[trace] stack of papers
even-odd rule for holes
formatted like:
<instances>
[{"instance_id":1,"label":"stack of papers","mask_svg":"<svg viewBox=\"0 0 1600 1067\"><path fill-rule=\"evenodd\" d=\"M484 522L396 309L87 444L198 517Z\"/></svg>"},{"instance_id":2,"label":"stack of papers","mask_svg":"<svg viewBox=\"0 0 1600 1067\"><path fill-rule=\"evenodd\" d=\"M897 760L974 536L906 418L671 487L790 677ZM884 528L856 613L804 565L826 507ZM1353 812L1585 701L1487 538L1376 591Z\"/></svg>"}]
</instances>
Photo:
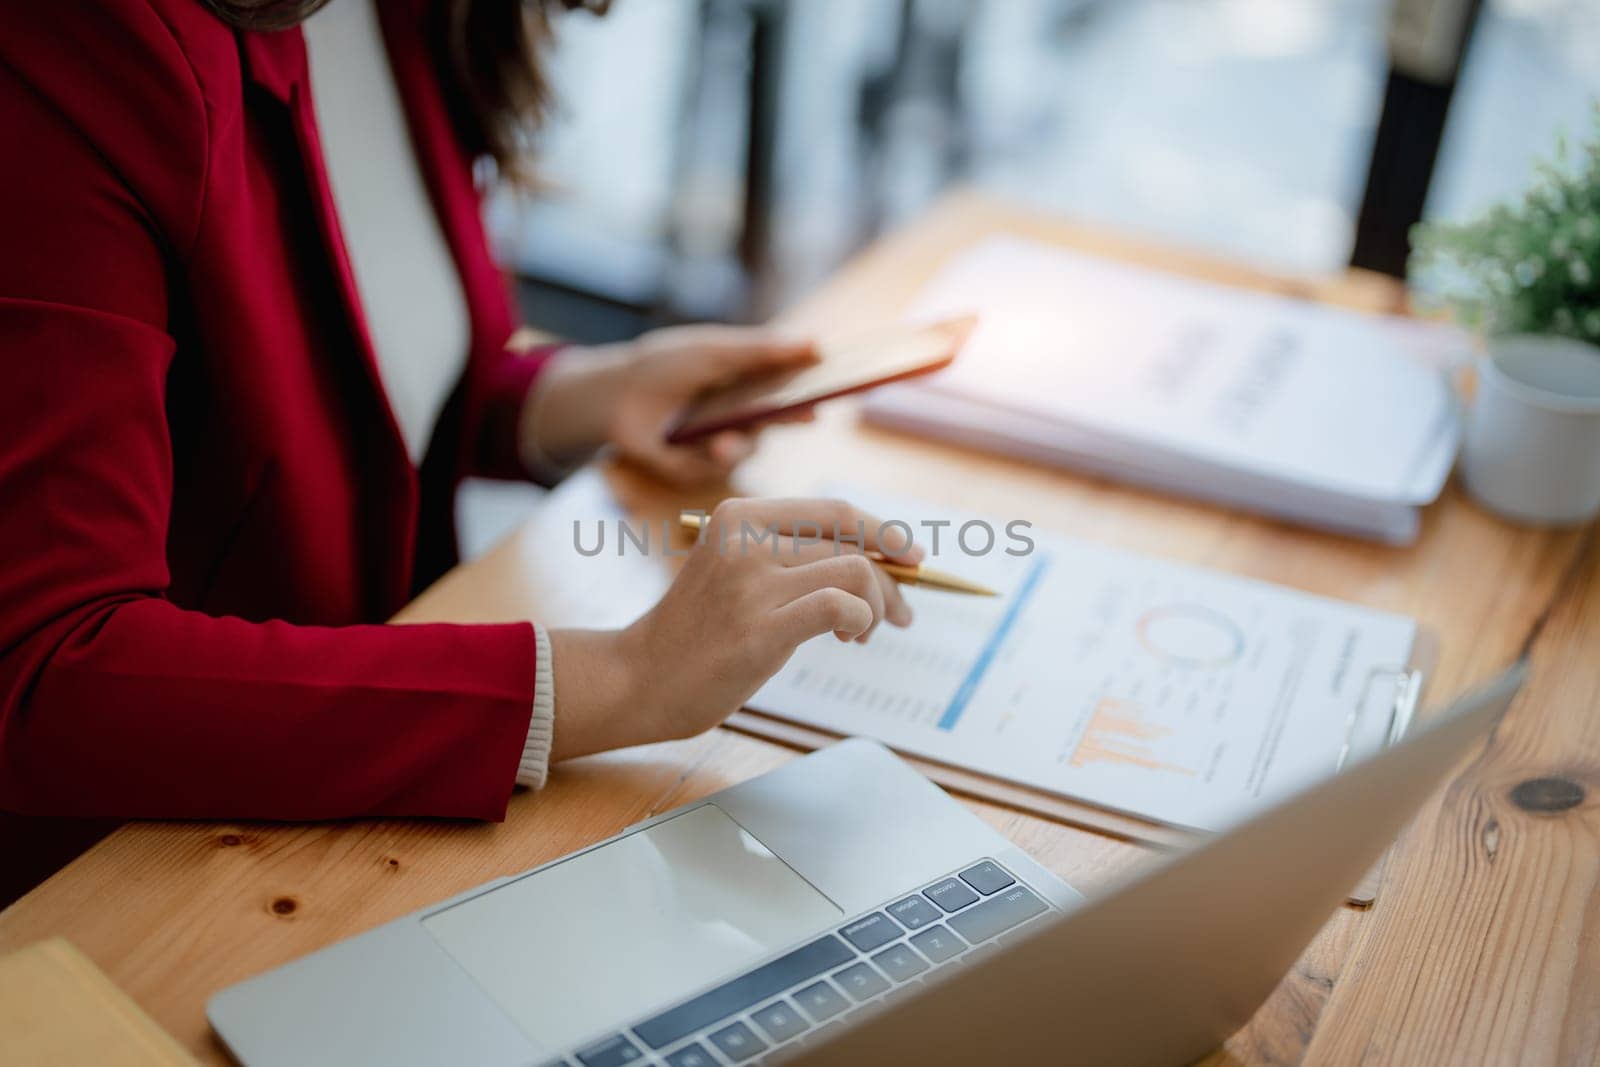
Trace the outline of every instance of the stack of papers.
<instances>
[{"instance_id":1,"label":"stack of papers","mask_svg":"<svg viewBox=\"0 0 1600 1067\"><path fill-rule=\"evenodd\" d=\"M911 312L917 322L976 312L979 326L955 365L925 380L877 390L865 408L870 422L1264 513L1303 524L1402 544L1417 537L1421 508L1436 499L1449 474L1461 438L1459 404L1433 354L1461 347L1456 331L1224 287L1130 267L1019 239L996 238L959 257L933 280Z\"/></svg>"}]
</instances>

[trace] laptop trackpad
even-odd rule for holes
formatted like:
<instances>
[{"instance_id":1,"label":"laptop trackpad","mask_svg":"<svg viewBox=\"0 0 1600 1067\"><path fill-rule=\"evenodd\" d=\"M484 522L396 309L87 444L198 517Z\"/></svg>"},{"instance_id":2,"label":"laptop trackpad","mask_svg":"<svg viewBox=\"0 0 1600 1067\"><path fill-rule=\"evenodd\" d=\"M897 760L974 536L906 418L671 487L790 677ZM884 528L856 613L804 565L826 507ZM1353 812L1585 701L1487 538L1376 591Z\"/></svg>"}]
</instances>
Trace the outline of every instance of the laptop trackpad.
<instances>
[{"instance_id":1,"label":"laptop trackpad","mask_svg":"<svg viewBox=\"0 0 1600 1067\"><path fill-rule=\"evenodd\" d=\"M842 911L718 807L705 805L424 918L422 925L532 1041L547 1051L560 1049L732 973L842 918Z\"/></svg>"}]
</instances>

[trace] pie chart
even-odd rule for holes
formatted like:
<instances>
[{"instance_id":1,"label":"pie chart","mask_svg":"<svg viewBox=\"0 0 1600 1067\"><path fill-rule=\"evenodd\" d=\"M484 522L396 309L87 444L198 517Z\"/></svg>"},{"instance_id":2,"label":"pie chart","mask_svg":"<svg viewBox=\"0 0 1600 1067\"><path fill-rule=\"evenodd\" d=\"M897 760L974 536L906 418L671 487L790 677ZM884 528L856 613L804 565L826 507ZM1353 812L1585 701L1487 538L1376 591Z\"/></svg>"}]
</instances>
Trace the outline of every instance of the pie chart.
<instances>
[{"instance_id":1,"label":"pie chart","mask_svg":"<svg viewBox=\"0 0 1600 1067\"><path fill-rule=\"evenodd\" d=\"M1142 615L1136 625L1138 640L1147 652L1169 663L1189 668L1220 668L1236 662L1244 655L1245 639L1242 628L1221 612L1196 604L1174 604L1153 608Z\"/></svg>"}]
</instances>

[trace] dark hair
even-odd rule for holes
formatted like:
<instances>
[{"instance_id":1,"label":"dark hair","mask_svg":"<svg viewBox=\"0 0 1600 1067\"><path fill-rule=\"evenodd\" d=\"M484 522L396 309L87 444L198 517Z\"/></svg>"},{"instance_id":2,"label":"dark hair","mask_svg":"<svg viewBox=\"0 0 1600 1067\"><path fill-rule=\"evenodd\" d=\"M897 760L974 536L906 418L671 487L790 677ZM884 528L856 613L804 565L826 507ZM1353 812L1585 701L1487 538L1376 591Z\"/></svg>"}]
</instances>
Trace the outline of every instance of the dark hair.
<instances>
[{"instance_id":1,"label":"dark hair","mask_svg":"<svg viewBox=\"0 0 1600 1067\"><path fill-rule=\"evenodd\" d=\"M514 179L527 180L525 134L536 125L550 102L550 91L539 63L538 51L548 37L550 8L605 10L610 0L448 0L439 5L442 21L439 27L449 94L460 130L470 149L493 158L503 174ZM259 31L280 30L298 25L331 0L202 0L222 20L235 28Z\"/></svg>"}]
</instances>

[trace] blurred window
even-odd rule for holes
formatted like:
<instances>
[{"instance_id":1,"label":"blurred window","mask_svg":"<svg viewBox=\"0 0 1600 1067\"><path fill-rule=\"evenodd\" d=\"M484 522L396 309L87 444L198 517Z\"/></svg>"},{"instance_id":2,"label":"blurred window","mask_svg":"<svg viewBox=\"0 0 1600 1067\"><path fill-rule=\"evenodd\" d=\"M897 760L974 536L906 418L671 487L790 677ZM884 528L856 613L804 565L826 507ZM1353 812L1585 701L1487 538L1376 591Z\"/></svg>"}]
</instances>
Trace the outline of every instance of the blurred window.
<instances>
[{"instance_id":1,"label":"blurred window","mask_svg":"<svg viewBox=\"0 0 1600 1067\"><path fill-rule=\"evenodd\" d=\"M1551 158L1559 135L1564 135L1574 150L1595 137L1596 128L1595 102L1600 100L1600 3L1595 0L1486 0L1458 83L1425 212L1427 217L1465 219L1479 214L1496 202L1518 194L1528 186L1536 159Z\"/></svg>"},{"instance_id":2,"label":"blurred window","mask_svg":"<svg viewBox=\"0 0 1600 1067\"><path fill-rule=\"evenodd\" d=\"M561 104L537 146L549 189L534 199L498 197L490 219L507 262L538 283L653 316L759 317L814 285L875 234L918 215L951 184L973 184L1065 217L1278 270L1309 273L1335 271L1347 263L1384 91L1389 0L617 0L607 17L561 16L549 70ZM1429 201L1430 215L1464 215L1522 186L1532 157L1547 152L1559 127L1579 138L1590 131L1588 100L1600 91L1600 3L1595 0L1488 0L1464 65Z\"/></svg>"}]
</instances>

